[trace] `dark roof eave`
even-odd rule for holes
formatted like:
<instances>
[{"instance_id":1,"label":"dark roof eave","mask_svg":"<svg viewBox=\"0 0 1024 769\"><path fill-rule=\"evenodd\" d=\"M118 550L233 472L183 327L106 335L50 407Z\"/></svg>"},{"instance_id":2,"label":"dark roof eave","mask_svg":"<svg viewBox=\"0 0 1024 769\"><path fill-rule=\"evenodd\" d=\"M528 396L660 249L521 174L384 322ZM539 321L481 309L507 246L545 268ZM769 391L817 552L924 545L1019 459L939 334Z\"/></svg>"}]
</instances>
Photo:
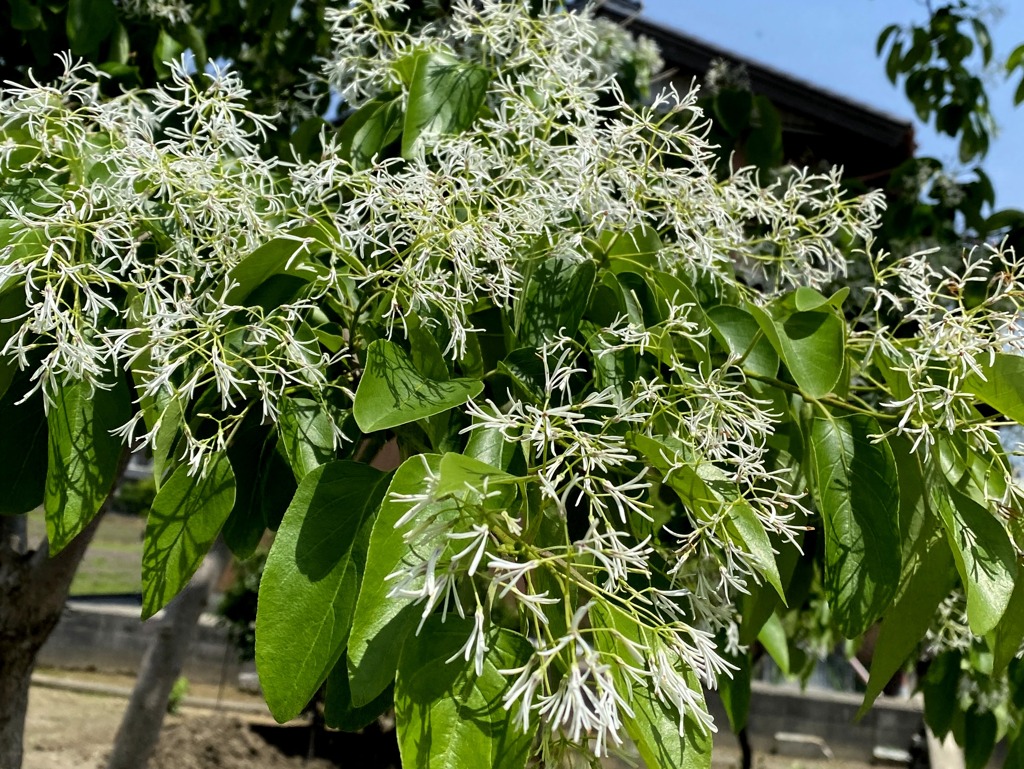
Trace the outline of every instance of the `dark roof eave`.
<instances>
[{"instance_id":1,"label":"dark roof eave","mask_svg":"<svg viewBox=\"0 0 1024 769\"><path fill-rule=\"evenodd\" d=\"M720 58L743 63L749 76L752 90L767 97L779 108L809 116L843 130L850 131L889 147L913 147L913 124L801 80L781 73L767 66L755 63L679 31L643 18L627 6L617 6L615 2L605 2L599 6L598 13L623 23L633 32L652 39L659 47L668 67L695 73L705 73L713 60Z\"/></svg>"}]
</instances>

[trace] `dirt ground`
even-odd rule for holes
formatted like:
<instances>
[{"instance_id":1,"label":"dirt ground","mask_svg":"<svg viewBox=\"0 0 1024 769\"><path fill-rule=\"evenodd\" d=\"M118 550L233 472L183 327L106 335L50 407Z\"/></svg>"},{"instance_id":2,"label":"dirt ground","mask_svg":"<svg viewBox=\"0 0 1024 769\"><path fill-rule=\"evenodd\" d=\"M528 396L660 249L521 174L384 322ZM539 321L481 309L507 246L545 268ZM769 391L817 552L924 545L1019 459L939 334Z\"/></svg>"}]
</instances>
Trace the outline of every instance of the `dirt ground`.
<instances>
[{"instance_id":1,"label":"dirt ground","mask_svg":"<svg viewBox=\"0 0 1024 769\"><path fill-rule=\"evenodd\" d=\"M31 691L23 769L103 769L126 704L125 699L34 687ZM273 722L265 718L186 708L180 714L167 717L155 757L150 763L150 769L326 769L336 769L335 763L319 759L304 763L301 757L284 755L252 731L251 724L269 727Z\"/></svg>"},{"instance_id":2,"label":"dirt ground","mask_svg":"<svg viewBox=\"0 0 1024 769\"><path fill-rule=\"evenodd\" d=\"M270 717L185 707L179 714L167 717L161 739L149 769L339 769L387 765L366 753L366 742L361 737L332 734L326 752L337 760L316 759L303 762L305 737L290 742L291 756L270 745L261 735L279 730ZM88 694L35 686L31 691L23 769L103 769L127 701L119 697ZM754 769L871 769L870 765L839 761L819 761L757 753L754 760ZM739 764L738 752L716 744L712 769L735 769ZM76 680L87 679L94 683L120 684L127 676L64 674ZM605 764L611 769L625 769L633 763L610 760ZM203 697L215 696L215 688L201 688L192 694ZM231 693L240 701L250 701L239 693ZM390 765L398 769L397 757Z\"/></svg>"}]
</instances>

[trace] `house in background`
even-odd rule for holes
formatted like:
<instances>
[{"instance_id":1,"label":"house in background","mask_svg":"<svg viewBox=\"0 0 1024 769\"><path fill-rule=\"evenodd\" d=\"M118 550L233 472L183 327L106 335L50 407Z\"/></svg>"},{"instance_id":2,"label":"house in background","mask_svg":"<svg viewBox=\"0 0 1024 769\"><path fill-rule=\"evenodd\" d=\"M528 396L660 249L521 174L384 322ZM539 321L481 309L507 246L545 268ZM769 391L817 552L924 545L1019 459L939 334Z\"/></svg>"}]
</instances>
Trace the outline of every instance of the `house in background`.
<instances>
[{"instance_id":1,"label":"house in background","mask_svg":"<svg viewBox=\"0 0 1024 769\"><path fill-rule=\"evenodd\" d=\"M687 90L694 79L700 84L714 64L721 61L742 66L752 94L767 97L782 117L783 161L802 166L843 166L845 178L859 180L871 187L884 186L891 171L913 156L915 144L911 123L713 45L680 31L644 18L640 3L627 0L606 0L598 4L597 13L619 23L636 35L649 38L658 45L665 63L664 77L674 82L681 91Z\"/></svg>"}]
</instances>

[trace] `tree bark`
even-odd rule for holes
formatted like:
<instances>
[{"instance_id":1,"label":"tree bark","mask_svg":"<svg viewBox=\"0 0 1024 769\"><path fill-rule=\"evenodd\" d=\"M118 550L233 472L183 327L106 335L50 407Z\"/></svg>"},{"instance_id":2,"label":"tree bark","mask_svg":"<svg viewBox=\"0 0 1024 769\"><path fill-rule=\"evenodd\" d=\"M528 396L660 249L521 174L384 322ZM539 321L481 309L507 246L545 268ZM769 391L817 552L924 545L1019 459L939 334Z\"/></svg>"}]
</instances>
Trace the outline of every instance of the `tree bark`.
<instances>
[{"instance_id":1,"label":"tree bark","mask_svg":"<svg viewBox=\"0 0 1024 769\"><path fill-rule=\"evenodd\" d=\"M147 650L125 714L116 736L113 751L108 763L108 769L145 769L156 746L173 686L180 674L200 617L207 605L211 593L230 561L230 551L219 537L190 582L166 608L156 636Z\"/></svg>"},{"instance_id":2,"label":"tree bark","mask_svg":"<svg viewBox=\"0 0 1024 769\"><path fill-rule=\"evenodd\" d=\"M0 769L19 769L22 763L24 729L31 675L37 654L59 620L73 577L106 509L105 505L92 522L63 550L51 559L46 541L35 551L28 551L24 516L0 516Z\"/></svg>"}]
</instances>

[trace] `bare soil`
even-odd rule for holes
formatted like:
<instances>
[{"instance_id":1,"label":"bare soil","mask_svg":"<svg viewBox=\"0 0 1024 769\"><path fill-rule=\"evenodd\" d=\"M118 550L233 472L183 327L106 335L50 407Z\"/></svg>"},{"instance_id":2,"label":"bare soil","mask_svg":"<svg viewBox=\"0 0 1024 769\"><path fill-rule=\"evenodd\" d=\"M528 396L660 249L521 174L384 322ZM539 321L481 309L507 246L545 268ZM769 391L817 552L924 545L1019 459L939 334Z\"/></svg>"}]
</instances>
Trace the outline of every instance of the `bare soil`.
<instances>
[{"instance_id":1,"label":"bare soil","mask_svg":"<svg viewBox=\"0 0 1024 769\"><path fill-rule=\"evenodd\" d=\"M150 763L150 769L335 769L340 764L324 759L316 759L306 762L301 755L286 755L259 736L253 727L262 727L263 731L278 729L270 719L188 708L183 708L179 714L167 717L156 753ZM26 751L23 769L103 769L126 704L124 699L36 687L31 690L26 737ZM350 766L361 766L355 760Z\"/></svg>"}]
</instances>

